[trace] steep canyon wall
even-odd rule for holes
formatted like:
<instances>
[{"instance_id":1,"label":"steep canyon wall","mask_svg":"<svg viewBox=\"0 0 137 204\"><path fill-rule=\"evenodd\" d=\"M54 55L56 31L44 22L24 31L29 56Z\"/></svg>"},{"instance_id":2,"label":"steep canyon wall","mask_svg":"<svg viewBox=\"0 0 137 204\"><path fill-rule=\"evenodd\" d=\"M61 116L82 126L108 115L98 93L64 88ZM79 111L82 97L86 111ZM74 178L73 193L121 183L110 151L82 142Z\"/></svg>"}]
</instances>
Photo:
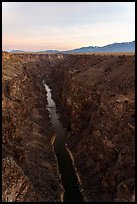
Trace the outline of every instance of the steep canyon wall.
<instances>
[{"instance_id":1,"label":"steep canyon wall","mask_svg":"<svg viewBox=\"0 0 137 204\"><path fill-rule=\"evenodd\" d=\"M51 142L52 137L55 136L51 126L46 108L47 101L46 94L42 81L43 77L46 73L50 65L49 56L26 55L3 53L2 66L2 117L3 141L2 148L3 146L2 155L2 181L3 185L2 190L2 198L3 202L31 202L57 202L61 200L61 194L63 191L57 167L57 162Z\"/></svg>"},{"instance_id":2,"label":"steep canyon wall","mask_svg":"<svg viewBox=\"0 0 137 204\"><path fill-rule=\"evenodd\" d=\"M3 145L3 201L51 201L55 202L59 201L62 190L61 183L57 168L57 161L50 141L55 134L51 126L46 108L46 96L44 87L41 82L44 78L52 90L53 96L57 106L61 121L69 132L66 143L74 158L75 165L78 171L83 190L83 195L86 201L94 202L101 201L108 201L112 202L121 201L134 201L134 182L135 173L134 169L135 163L135 131L134 127L135 111L135 65L134 56L116 55L56 55L34 54L15 54L3 53L2 93Z\"/></svg>"},{"instance_id":3,"label":"steep canyon wall","mask_svg":"<svg viewBox=\"0 0 137 204\"><path fill-rule=\"evenodd\" d=\"M135 76L134 56L127 56L123 55L117 56L110 55L110 56L89 55L85 56L80 55L72 56L67 57L66 61L54 68L52 75L53 83L56 79L56 84L51 84L52 89L55 90L53 94L58 105L58 109L65 127L70 131L67 141L68 148L70 149L74 157L75 164L78 170L85 196L87 201L105 201L115 202L118 201L133 201L134 199L135 149L135 128L134 124L135 116Z\"/></svg>"}]
</instances>

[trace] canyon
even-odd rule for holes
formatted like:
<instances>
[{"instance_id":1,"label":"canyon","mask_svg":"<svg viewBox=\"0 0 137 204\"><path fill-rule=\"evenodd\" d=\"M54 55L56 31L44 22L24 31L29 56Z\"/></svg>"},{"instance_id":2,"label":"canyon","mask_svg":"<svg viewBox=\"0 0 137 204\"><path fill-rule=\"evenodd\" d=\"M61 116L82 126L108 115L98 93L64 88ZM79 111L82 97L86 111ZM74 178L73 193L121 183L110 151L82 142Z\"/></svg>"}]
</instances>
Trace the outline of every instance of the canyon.
<instances>
[{"instance_id":1,"label":"canyon","mask_svg":"<svg viewBox=\"0 0 137 204\"><path fill-rule=\"evenodd\" d=\"M52 97L56 104L56 110L60 121L67 133L65 140L65 145L73 164L78 183L78 187L85 202L135 202L135 55L116 54L93 54L89 55L53 54L19 53L14 53L2 52L2 198L3 202L64 202L63 198L65 193L65 190L59 169L58 159L53 145L56 137L56 132L53 127L47 108L48 103L45 88L42 82L44 80L46 84L50 87Z\"/></svg>"}]
</instances>

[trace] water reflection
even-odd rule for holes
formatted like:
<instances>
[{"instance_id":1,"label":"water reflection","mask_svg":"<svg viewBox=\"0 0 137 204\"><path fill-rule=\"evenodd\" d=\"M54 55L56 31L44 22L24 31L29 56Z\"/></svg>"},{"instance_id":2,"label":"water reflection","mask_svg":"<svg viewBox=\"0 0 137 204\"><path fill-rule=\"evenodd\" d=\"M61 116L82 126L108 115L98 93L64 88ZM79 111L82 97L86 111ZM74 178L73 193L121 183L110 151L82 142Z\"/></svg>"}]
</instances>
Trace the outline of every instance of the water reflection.
<instances>
[{"instance_id":1,"label":"water reflection","mask_svg":"<svg viewBox=\"0 0 137 204\"><path fill-rule=\"evenodd\" d=\"M65 142L66 134L68 133L64 130L63 126L60 121L57 113L56 112L56 105L52 98L51 93L51 91L48 85L47 85L44 80L43 83L47 92L47 103L48 101L47 109L49 112L50 119L53 127L56 133L56 137L54 141L54 149L57 157L58 163L59 171L61 175L62 183L64 187L65 191L64 196L64 202L83 202L81 193L80 193L78 185L77 179L72 163L72 161L68 152L66 149Z\"/></svg>"}]
</instances>

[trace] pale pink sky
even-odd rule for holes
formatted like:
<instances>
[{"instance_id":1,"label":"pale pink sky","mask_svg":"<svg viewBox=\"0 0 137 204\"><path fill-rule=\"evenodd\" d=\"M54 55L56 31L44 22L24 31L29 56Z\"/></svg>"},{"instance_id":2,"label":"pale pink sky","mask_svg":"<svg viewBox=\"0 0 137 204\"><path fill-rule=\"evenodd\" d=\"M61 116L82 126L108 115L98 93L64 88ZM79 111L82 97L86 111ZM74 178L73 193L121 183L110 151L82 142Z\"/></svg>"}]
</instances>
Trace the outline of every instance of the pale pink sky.
<instances>
[{"instance_id":1,"label":"pale pink sky","mask_svg":"<svg viewBox=\"0 0 137 204\"><path fill-rule=\"evenodd\" d=\"M31 51L52 49L65 50L77 48L85 46L101 46L112 43L117 42L128 42L135 40L135 2L2 2L2 49L5 50L21 49L22 50Z\"/></svg>"}]
</instances>

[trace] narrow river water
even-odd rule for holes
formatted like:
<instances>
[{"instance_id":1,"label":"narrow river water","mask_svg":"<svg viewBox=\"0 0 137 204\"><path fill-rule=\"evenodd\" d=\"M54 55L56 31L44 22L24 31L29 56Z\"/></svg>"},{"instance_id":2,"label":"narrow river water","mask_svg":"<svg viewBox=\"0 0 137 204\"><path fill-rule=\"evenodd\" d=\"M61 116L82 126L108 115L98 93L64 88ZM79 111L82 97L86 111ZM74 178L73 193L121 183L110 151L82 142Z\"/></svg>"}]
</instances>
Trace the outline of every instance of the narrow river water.
<instances>
[{"instance_id":1,"label":"narrow river water","mask_svg":"<svg viewBox=\"0 0 137 204\"><path fill-rule=\"evenodd\" d=\"M75 172L73 166L71 158L66 148L65 144L65 140L67 132L66 131L63 127L56 112L56 105L52 98L51 93L51 91L48 85L44 82L43 83L47 92L47 100L48 102L47 109L49 112L49 114L51 122L56 134L56 137L54 141L54 149L57 157L58 163L59 173L61 174L62 184L64 188L65 191L63 199L63 202L83 202L82 196L80 191L79 188L78 180Z\"/></svg>"}]
</instances>

